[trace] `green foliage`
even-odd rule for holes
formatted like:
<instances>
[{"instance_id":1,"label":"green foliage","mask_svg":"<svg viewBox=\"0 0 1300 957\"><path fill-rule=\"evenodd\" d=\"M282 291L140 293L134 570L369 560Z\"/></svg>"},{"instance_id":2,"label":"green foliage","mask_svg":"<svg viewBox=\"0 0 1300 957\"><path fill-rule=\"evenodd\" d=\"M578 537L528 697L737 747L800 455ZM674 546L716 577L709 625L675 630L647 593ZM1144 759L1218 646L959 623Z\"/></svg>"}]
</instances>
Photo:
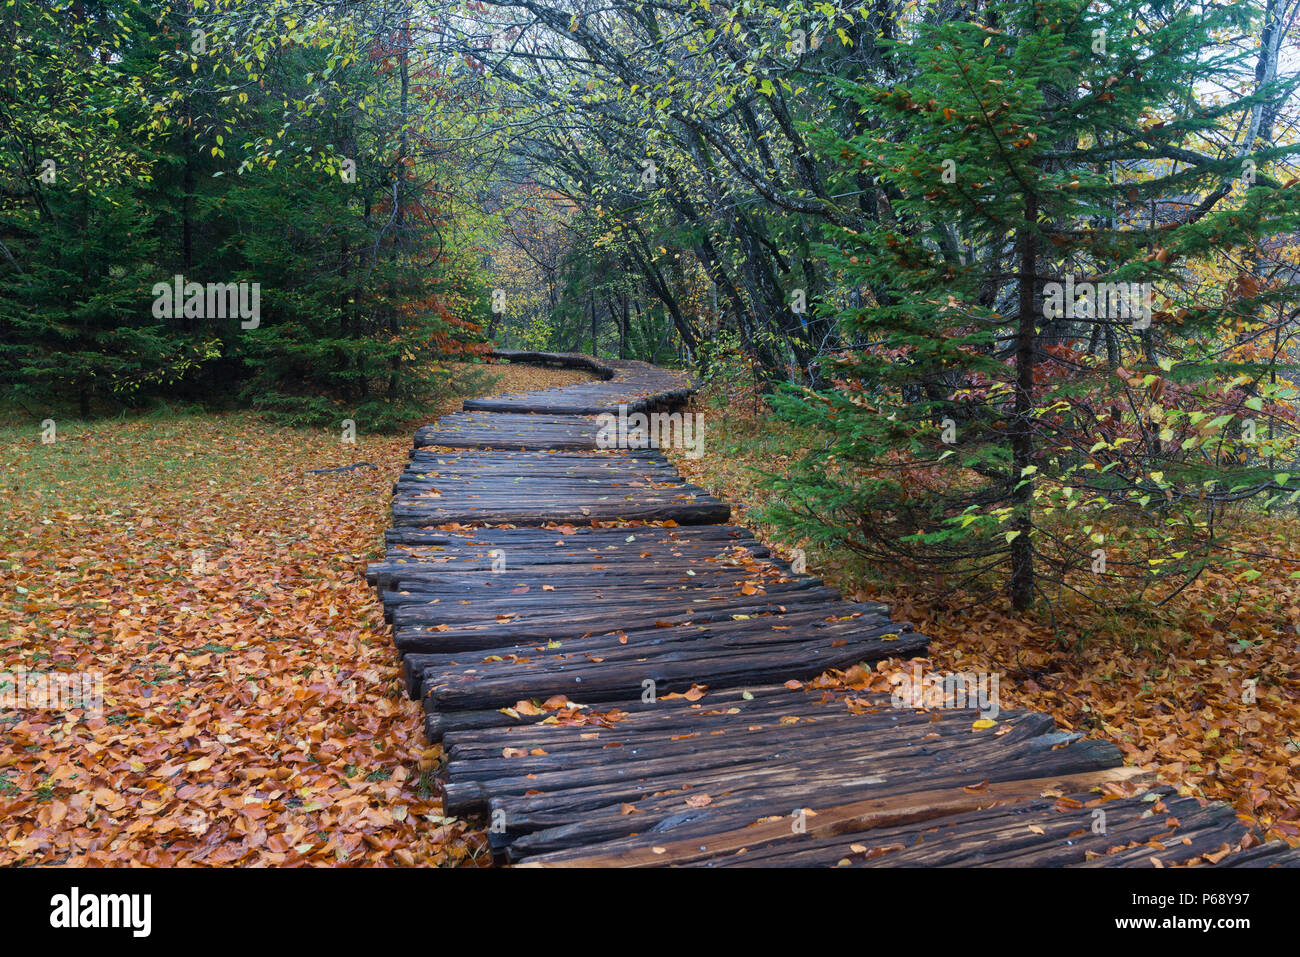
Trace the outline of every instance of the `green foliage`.
<instances>
[{"instance_id":1,"label":"green foliage","mask_svg":"<svg viewBox=\"0 0 1300 957\"><path fill-rule=\"evenodd\" d=\"M0 383L27 403L77 402L81 409L141 404L162 396L238 401L296 422L330 424L351 416L372 429L392 427L426 410L453 385L433 360L471 351L486 290L471 257L445 243L459 222L440 208L460 195L462 172L415 156L405 114L412 95L433 96L430 85L413 84L405 52L367 47L349 30L331 32L328 48L260 31L256 17L239 25L212 16L189 17L168 2L35 0L0 8L0 32L16 51L0 68L0 108L7 119L0 134ZM202 310L170 317L157 315L155 284L170 285L176 275L189 282L257 285L261 312L254 320ZM255 1L241 6L244 15L268 8ZM268 42L278 53L265 63Z\"/></svg>"},{"instance_id":2,"label":"green foliage","mask_svg":"<svg viewBox=\"0 0 1300 957\"><path fill-rule=\"evenodd\" d=\"M876 123L853 137L819 136L825 155L842 159L837 188L867 182L885 214L867 229L832 228L824 253L840 285L854 290L863 304L835 310L848 347L822 362L829 388L789 390L774 402L782 416L821 435L792 477L773 479L786 501L769 516L797 533L824 540L842 539L868 555L981 577L1005 575L1016 607L1026 608L1045 587L1076 587L1081 579L1111 581L1131 594L1157 580L1176 584L1198 574L1214 550L1214 511L1246 496L1276 492L1274 480L1260 477L1260 456L1239 439L1242 420L1271 402L1270 423L1294 457L1295 419L1275 403L1293 395L1267 378L1268 367L1224 348L1225 333L1272 310L1289 316L1297 301L1295 285L1241 281L1216 300L1196 293L1195 262L1215 250L1241 250L1300 225L1300 195L1265 176L1232 193L1247 158L1263 170L1297 148L1253 149L1227 158L1206 153L1204 135L1228 117L1279 104L1287 91L1277 84L1218 105L1198 102L1198 91L1226 85L1241 72L1240 54L1215 42L1249 15L1245 8L1182 7L1153 22L1136 1L1096 10L1076 0L990 4L984 22L951 21L921 26L889 53L902 82L845 86ZM1094 552L1106 536L1090 525L1075 527L1072 515L1118 509L1149 514L1154 533L1099 572ZM1075 305L1073 278L1128 294Z\"/></svg>"}]
</instances>

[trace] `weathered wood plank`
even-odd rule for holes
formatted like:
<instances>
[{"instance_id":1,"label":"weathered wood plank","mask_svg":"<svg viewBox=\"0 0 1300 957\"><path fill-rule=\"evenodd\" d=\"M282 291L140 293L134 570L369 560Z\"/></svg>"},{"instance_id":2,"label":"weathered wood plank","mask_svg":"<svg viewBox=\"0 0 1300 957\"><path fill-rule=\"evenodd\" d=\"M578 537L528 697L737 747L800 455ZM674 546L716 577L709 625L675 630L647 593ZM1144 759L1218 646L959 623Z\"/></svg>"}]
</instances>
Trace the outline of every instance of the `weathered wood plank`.
<instances>
[{"instance_id":1,"label":"weathered wood plank","mask_svg":"<svg viewBox=\"0 0 1300 957\"><path fill-rule=\"evenodd\" d=\"M591 549L619 551L623 542L629 546L652 544L671 546L710 542L745 543L758 547L759 543L747 529L728 525L686 526L678 527L643 524L611 527L575 526L561 530L555 527L498 527L486 526L457 531L450 531L424 527L391 528L385 532L389 560L400 558L402 553L417 554L418 549L435 549L424 554L441 554L453 557L481 553L496 547L532 547L549 554L552 547L560 547L558 554L565 554L564 548L589 554Z\"/></svg>"},{"instance_id":2,"label":"weathered wood plank","mask_svg":"<svg viewBox=\"0 0 1300 957\"><path fill-rule=\"evenodd\" d=\"M525 861L552 866L605 866L638 867L683 864L768 844L867 831L880 827L909 824L1010 803L1035 800L1050 791L1064 795L1111 783L1136 783L1153 779L1151 773L1132 768L1086 766L1088 762L1065 762L1037 777L988 779L959 774L918 779L911 787L894 787L873 796L832 805L807 804L807 788L791 795L790 800L749 804L740 814L718 815L712 829L702 813L692 827L684 814L675 828L663 828L660 821L638 819L639 830L634 838L626 835L635 828L624 825L616 840L601 837L618 833L607 815L591 828L591 838L558 850L547 846L561 843L565 834L560 828L524 835L512 847ZM997 767L988 762L975 770L984 771ZM526 854L535 848L546 853ZM815 813L797 814L805 808Z\"/></svg>"},{"instance_id":3,"label":"weathered wood plank","mask_svg":"<svg viewBox=\"0 0 1300 957\"><path fill-rule=\"evenodd\" d=\"M1183 863L1242 840L1247 830L1225 806L1203 808L1197 800L1170 795L1157 802L1129 798L1108 800L1096 793L1078 793L1002 806L896 827L850 831L812 840L776 842L765 847L690 862L687 866L726 867L812 866L947 867L1148 866Z\"/></svg>"},{"instance_id":4,"label":"weathered wood plank","mask_svg":"<svg viewBox=\"0 0 1300 957\"><path fill-rule=\"evenodd\" d=\"M773 630L772 619L722 622L626 633L626 641L609 634L522 649L512 646L448 655L407 654L404 660L412 687L417 681L427 710L476 710L508 706L523 697L547 698L562 692L580 701L610 701L640 695L650 681L658 694L687 691L696 683L720 687L813 677L825 670L898 655L909 656L923 651L927 639L889 621L873 618L873 623L859 629L855 621L822 622L810 615L789 632ZM489 660L517 654L516 660Z\"/></svg>"},{"instance_id":5,"label":"weathered wood plank","mask_svg":"<svg viewBox=\"0 0 1300 957\"><path fill-rule=\"evenodd\" d=\"M537 392L496 396L466 400L463 404L465 411L514 412L590 415L617 411L620 405L626 405L631 413L653 408L673 408L686 401L696 388L689 375L630 360L600 359L575 354L496 350L494 356L514 361L589 369L605 377L605 381L586 383Z\"/></svg>"},{"instance_id":6,"label":"weathered wood plank","mask_svg":"<svg viewBox=\"0 0 1300 957\"><path fill-rule=\"evenodd\" d=\"M415 434L415 448L435 446L449 448L489 448L519 450L594 450L599 448L600 421L594 416L462 412L442 417L435 425L421 427ZM646 442L649 447L657 447L657 435L646 434Z\"/></svg>"},{"instance_id":7,"label":"weathered wood plank","mask_svg":"<svg viewBox=\"0 0 1300 957\"><path fill-rule=\"evenodd\" d=\"M564 522L576 525L612 520L671 521L684 525L725 523L730 516L730 506L698 487L680 480L671 470L648 473L646 468L660 465L656 460L628 453L551 453L532 471L521 462L503 464L503 454L494 451L463 450L449 457L414 458L395 486L393 505L394 525L428 526L452 523L529 524ZM589 465L598 458L607 472L599 477L569 475L570 464ZM497 469L489 474L480 470L480 464Z\"/></svg>"},{"instance_id":8,"label":"weathered wood plank","mask_svg":"<svg viewBox=\"0 0 1300 957\"><path fill-rule=\"evenodd\" d=\"M1102 770L993 783L977 788L966 787L923 790L886 797L879 797L818 810L813 815L803 815L802 829L794 827L794 812L777 820L764 822L757 819L748 826L710 835L707 840L655 840L640 846L621 848L596 848L587 853L554 853L527 858L520 866L578 867L601 866L637 867L678 865L707 860L766 846L790 846L895 825L908 825L937 818L1039 799L1046 792L1065 794L1112 784L1133 784L1155 779L1152 773L1133 768L1114 768Z\"/></svg>"},{"instance_id":9,"label":"weathered wood plank","mask_svg":"<svg viewBox=\"0 0 1300 957\"><path fill-rule=\"evenodd\" d=\"M1219 864L1223 867L1300 868L1300 848L1293 847L1281 841L1272 841L1229 856Z\"/></svg>"}]
</instances>

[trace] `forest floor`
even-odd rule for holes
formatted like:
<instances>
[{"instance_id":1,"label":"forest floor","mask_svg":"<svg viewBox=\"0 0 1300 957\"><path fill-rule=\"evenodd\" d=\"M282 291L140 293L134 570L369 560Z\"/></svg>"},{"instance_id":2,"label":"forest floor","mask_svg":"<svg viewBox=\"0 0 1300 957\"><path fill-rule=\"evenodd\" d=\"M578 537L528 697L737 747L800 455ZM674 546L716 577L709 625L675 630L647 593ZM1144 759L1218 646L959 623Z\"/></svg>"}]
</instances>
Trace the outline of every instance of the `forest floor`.
<instances>
[{"instance_id":1,"label":"forest floor","mask_svg":"<svg viewBox=\"0 0 1300 957\"><path fill-rule=\"evenodd\" d=\"M848 550L807 553L808 569L853 599L885 602L897 620L909 622L932 639L925 670L1000 674L1000 706L1029 708L1052 714L1062 727L1116 742L1129 763L1151 769L1186 794L1233 803L1241 817L1268 835L1300 844L1300 583L1290 576L1300 567L1300 522L1252 514L1238 517L1232 534L1242 552L1264 552L1277 559L1253 563L1262 575L1249 581L1234 573L1207 573L1159 611L1130 603L1141 615L1097 611L1095 605L1069 601L1055 607L1055 624L1047 613L1014 614L1002 596L961 592L926 583L910 569L873 567ZM783 542L751 515L754 508L770 500L756 469L785 475L795 465L781 440L782 425L746 403L703 399L694 410L706 417L705 455L693 460L676 451L669 455L685 476L733 504L733 521L749 526L787 557L800 542Z\"/></svg>"},{"instance_id":2,"label":"forest floor","mask_svg":"<svg viewBox=\"0 0 1300 957\"><path fill-rule=\"evenodd\" d=\"M0 692L22 672L102 673L103 712L0 709L0 864L111 865L445 865L487 862L485 844L466 822L444 817L427 779L441 753L423 742L421 706L406 698L381 606L364 576L366 564L381 556L392 487L412 448L410 432L341 442L338 430L282 428L250 413L162 413L87 422L59 421L57 442L43 446L37 420L0 426L5 506L0 515ZM511 365L491 368L503 375L490 392L525 391L590 380L586 373ZM304 473L362 461L378 466L337 473Z\"/></svg>"}]
</instances>

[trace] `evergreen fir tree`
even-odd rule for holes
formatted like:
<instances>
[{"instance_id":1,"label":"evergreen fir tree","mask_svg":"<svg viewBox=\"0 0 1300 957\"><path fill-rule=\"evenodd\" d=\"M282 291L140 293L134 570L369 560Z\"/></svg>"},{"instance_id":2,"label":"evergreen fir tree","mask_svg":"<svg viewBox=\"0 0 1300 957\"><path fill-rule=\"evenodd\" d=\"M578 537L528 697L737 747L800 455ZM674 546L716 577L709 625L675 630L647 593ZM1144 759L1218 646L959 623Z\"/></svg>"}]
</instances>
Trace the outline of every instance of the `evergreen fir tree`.
<instances>
[{"instance_id":1,"label":"evergreen fir tree","mask_svg":"<svg viewBox=\"0 0 1300 957\"><path fill-rule=\"evenodd\" d=\"M1272 180L1265 171L1295 146L1215 157L1205 133L1287 95L1281 83L1214 107L1207 91L1234 88L1242 54L1220 40L1258 12L1250 5L1175 4L1160 19L1142 15L1144 2L1045 1L988 3L983 20L930 24L891 51L901 83L849 91L880 127L825 146L844 160L844 189L868 177L882 216L866 233L838 232L828 253L846 285L859 287L866 304L839 314L849 347L824 365L833 389L790 393L776 400L778 411L810 435L811 450L789 479L772 479L783 501L769 515L782 526L815 541L843 540L871 557L1006 579L1014 608L1027 609L1048 581L1069 587L1077 573L1096 573L1102 530L1058 521L1066 513L1124 508L1148 511L1160 534L1099 574L1134 585L1153 572L1183 580L1212 559L1215 509L1251 494L1278 495L1287 485L1265 469L1267 454L1294 453L1292 424L1274 417L1267 369L1229 349L1233 328L1297 297L1289 283L1262 284L1244 275L1221 300L1197 296L1188 266L1212 250L1248 252L1259 238L1296 230L1300 191ZM1270 420L1271 449L1248 445Z\"/></svg>"}]
</instances>

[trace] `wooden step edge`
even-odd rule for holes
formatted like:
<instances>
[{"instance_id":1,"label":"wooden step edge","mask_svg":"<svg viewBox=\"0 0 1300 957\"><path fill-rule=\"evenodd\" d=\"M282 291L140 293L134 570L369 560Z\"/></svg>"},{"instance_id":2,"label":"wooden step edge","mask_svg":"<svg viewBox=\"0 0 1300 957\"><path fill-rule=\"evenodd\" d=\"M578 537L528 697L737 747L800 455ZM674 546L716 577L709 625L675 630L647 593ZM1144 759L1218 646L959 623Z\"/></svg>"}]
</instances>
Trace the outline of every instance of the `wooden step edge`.
<instances>
[{"instance_id":1,"label":"wooden step edge","mask_svg":"<svg viewBox=\"0 0 1300 957\"><path fill-rule=\"evenodd\" d=\"M1134 767L1119 767L1096 771L995 783L973 792L964 788L936 789L830 807L807 815L805 833L795 833L790 819L759 824L714 835L677 840L658 845L552 861L524 860L514 867L659 867L688 863L775 842L823 837L880 827L901 825L1040 798L1046 795L1080 793L1108 784L1148 785L1154 783L1155 772Z\"/></svg>"}]
</instances>

